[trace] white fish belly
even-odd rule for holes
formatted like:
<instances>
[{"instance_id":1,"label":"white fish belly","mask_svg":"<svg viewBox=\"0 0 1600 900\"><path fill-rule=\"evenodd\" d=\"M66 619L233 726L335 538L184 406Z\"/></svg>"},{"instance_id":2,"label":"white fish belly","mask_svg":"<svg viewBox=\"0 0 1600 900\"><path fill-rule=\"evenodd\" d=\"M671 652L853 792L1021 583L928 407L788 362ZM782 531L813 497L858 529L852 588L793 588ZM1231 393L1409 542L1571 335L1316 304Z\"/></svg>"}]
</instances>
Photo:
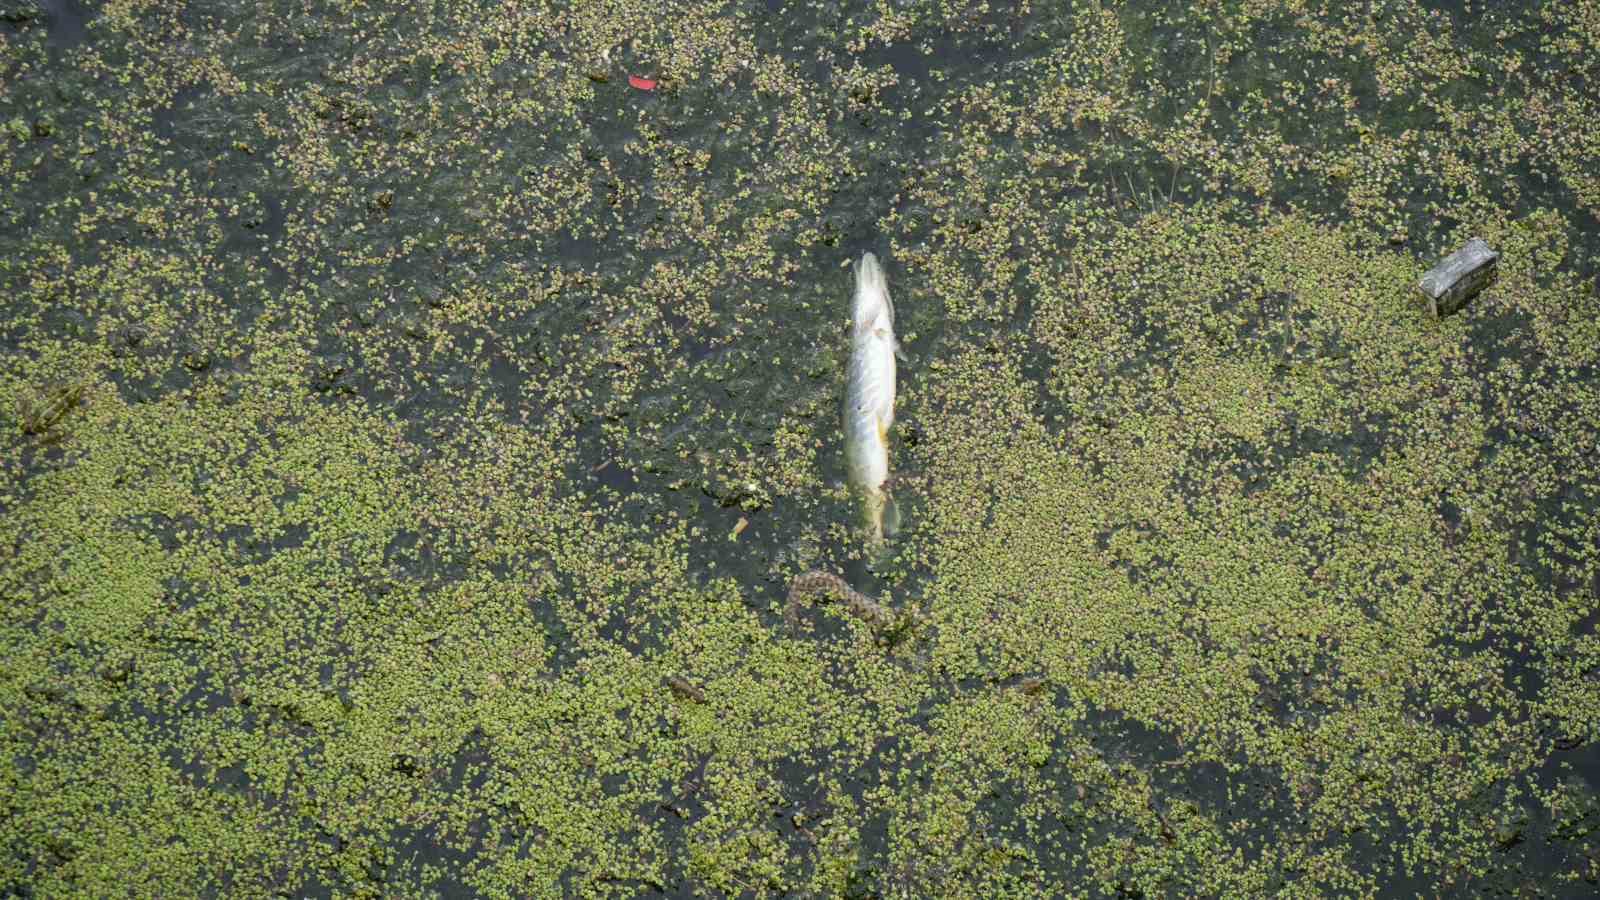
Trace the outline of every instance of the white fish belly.
<instances>
[{"instance_id":1,"label":"white fish belly","mask_svg":"<svg viewBox=\"0 0 1600 900\"><path fill-rule=\"evenodd\" d=\"M846 423L846 459L849 482L854 489L865 494L880 492L889 475L887 443L882 437L883 431L874 417L856 417Z\"/></svg>"}]
</instances>

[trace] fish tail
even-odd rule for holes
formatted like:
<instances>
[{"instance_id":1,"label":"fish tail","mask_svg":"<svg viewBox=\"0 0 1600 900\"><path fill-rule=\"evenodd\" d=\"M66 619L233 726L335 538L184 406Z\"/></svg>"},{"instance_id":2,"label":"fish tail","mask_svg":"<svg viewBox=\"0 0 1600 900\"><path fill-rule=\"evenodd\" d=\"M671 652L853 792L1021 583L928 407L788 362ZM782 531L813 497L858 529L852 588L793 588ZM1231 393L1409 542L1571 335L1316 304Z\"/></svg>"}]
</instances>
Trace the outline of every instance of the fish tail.
<instances>
[{"instance_id":1,"label":"fish tail","mask_svg":"<svg viewBox=\"0 0 1600 900\"><path fill-rule=\"evenodd\" d=\"M893 538L899 533L901 521L898 507L892 495L888 495L885 499L881 520L881 531L885 538Z\"/></svg>"}]
</instances>

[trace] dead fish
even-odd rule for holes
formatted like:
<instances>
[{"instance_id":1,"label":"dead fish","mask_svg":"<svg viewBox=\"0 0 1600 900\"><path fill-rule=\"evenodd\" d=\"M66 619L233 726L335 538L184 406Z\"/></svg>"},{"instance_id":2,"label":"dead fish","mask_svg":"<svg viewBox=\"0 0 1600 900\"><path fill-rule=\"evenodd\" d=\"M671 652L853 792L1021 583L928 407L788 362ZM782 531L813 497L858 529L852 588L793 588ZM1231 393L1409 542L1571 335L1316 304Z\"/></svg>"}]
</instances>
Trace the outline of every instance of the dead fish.
<instances>
[{"instance_id":1,"label":"dead fish","mask_svg":"<svg viewBox=\"0 0 1600 900\"><path fill-rule=\"evenodd\" d=\"M870 544L879 545L897 529L897 514L886 486L889 477L888 434L893 421L896 390L896 343L893 324L894 312L885 276L874 254L865 253L855 268L856 284L853 306L851 342L843 420L848 479L860 505Z\"/></svg>"}]
</instances>

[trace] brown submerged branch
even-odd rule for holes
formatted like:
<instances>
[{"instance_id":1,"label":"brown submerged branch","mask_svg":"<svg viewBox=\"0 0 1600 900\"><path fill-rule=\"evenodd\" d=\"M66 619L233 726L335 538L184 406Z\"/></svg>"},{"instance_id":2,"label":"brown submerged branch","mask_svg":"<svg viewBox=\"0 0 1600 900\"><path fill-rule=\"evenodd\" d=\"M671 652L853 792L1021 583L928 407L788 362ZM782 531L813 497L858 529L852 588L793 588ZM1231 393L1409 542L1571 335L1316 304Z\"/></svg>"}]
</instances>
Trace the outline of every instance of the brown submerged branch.
<instances>
[{"instance_id":1,"label":"brown submerged branch","mask_svg":"<svg viewBox=\"0 0 1600 900\"><path fill-rule=\"evenodd\" d=\"M843 604L848 612L877 630L886 630L895 626L900 618L893 609L854 589L842 577L825 571L813 570L797 576L790 583L785 618L791 629L797 628L799 607L806 598L817 596L837 600Z\"/></svg>"}]
</instances>

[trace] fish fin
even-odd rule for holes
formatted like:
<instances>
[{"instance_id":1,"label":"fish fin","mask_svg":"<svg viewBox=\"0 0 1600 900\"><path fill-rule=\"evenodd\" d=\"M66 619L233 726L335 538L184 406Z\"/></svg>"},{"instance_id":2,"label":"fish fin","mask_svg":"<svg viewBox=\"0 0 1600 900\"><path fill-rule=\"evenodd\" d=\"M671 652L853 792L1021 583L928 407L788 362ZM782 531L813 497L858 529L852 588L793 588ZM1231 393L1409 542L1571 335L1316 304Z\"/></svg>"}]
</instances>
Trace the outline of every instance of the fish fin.
<instances>
[{"instance_id":1,"label":"fish fin","mask_svg":"<svg viewBox=\"0 0 1600 900\"><path fill-rule=\"evenodd\" d=\"M882 515L882 532L885 538L894 538L900 531L900 516L897 504L892 496L886 497Z\"/></svg>"}]
</instances>

